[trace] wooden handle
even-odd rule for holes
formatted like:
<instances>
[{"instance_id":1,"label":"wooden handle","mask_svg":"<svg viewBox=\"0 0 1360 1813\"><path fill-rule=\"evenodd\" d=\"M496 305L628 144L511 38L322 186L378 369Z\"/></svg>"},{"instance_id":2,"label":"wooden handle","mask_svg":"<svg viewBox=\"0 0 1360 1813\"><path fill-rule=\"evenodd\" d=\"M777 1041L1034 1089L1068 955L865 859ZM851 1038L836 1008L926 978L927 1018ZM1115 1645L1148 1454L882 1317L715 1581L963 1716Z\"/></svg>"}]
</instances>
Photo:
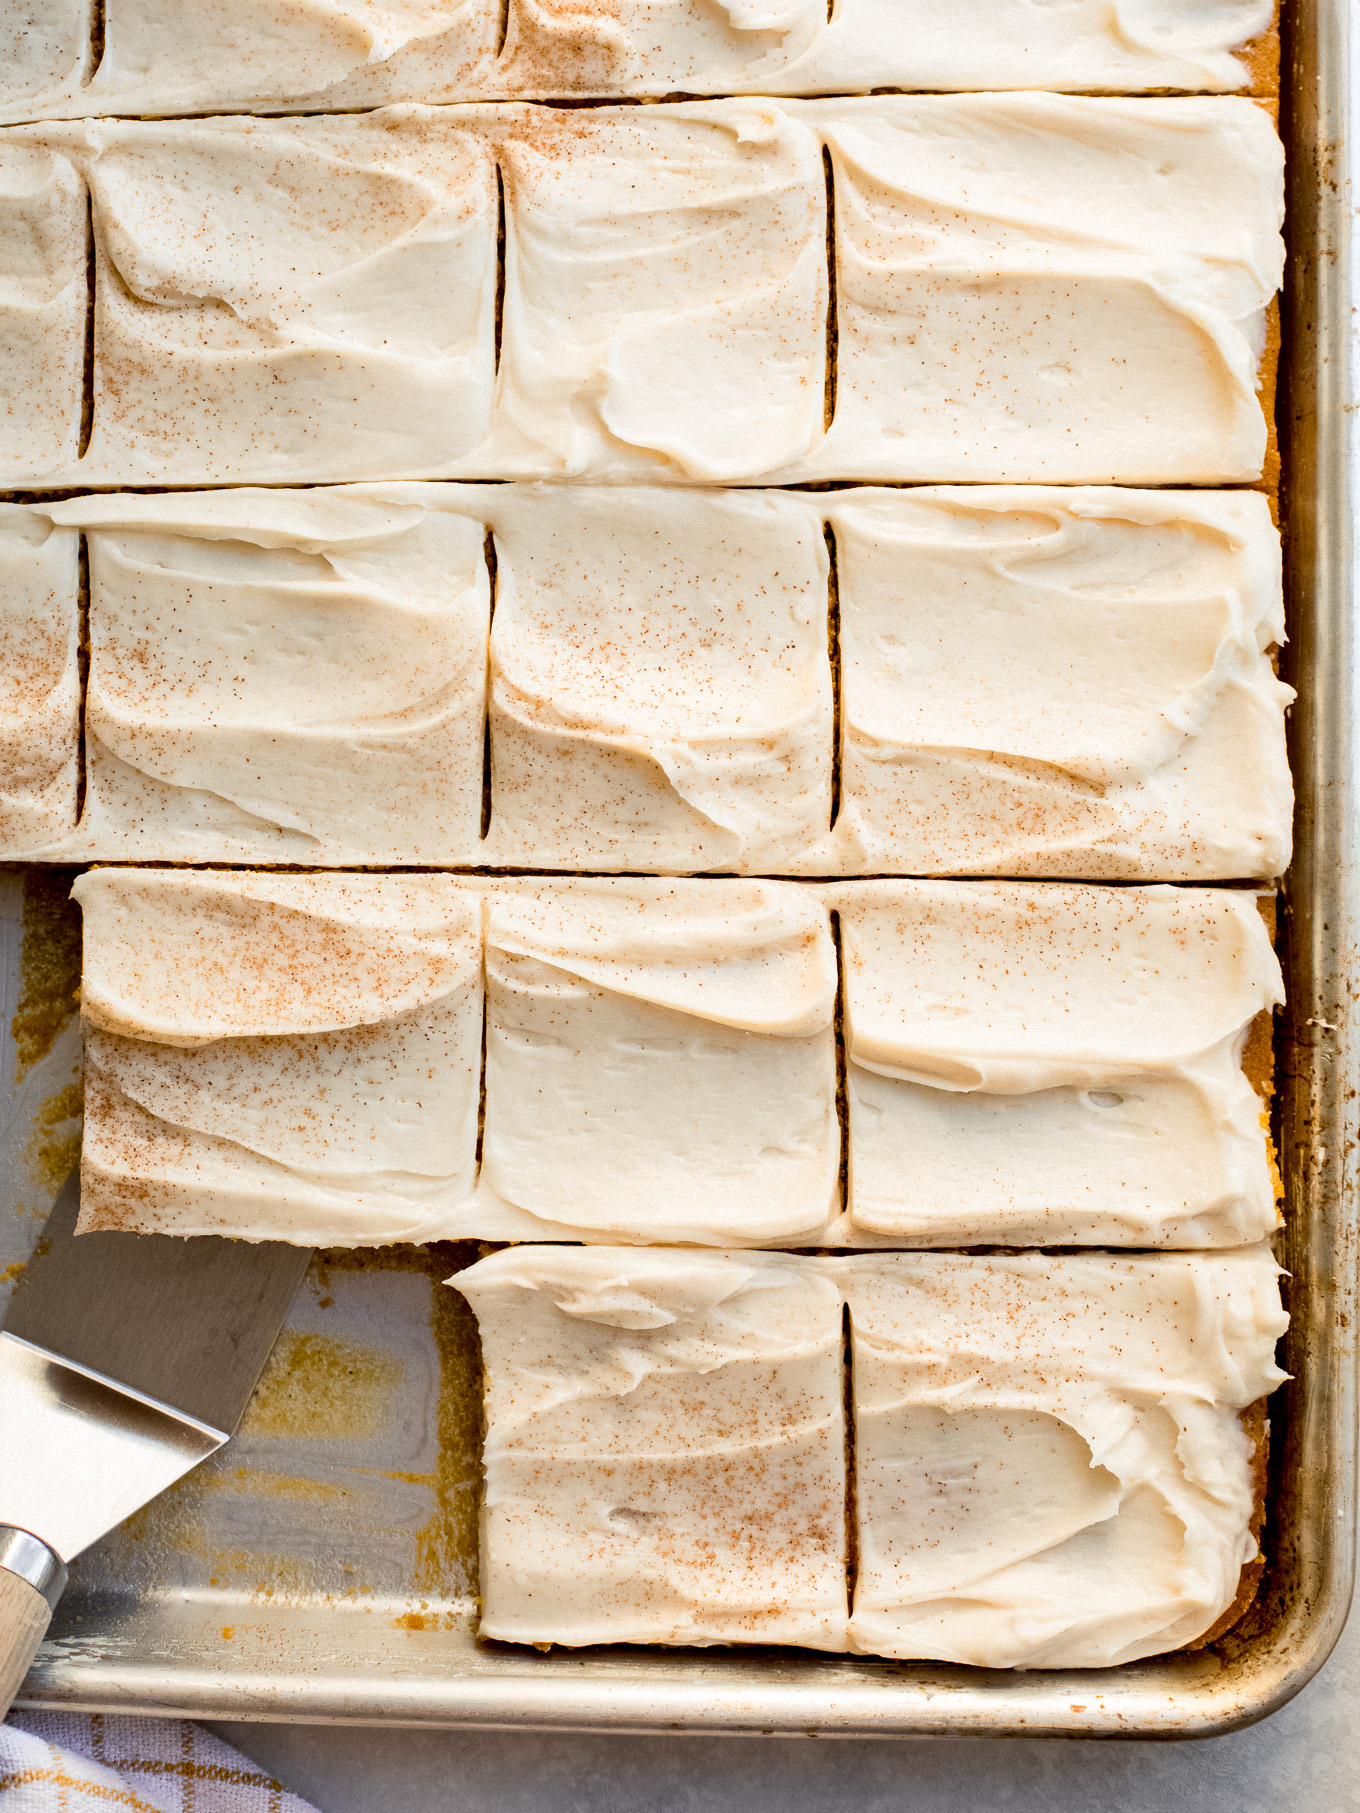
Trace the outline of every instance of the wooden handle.
<instances>
[{"instance_id":1,"label":"wooden handle","mask_svg":"<svg viewBox=\"0 0 1360 1813\"><path fill-rule=\"evenodd\" d=\"M43 1593L17 1574L0 1566L0 1717L8 1711L21 1686L51 1620L52 1612Z\"/></svg>"}]
</instances>

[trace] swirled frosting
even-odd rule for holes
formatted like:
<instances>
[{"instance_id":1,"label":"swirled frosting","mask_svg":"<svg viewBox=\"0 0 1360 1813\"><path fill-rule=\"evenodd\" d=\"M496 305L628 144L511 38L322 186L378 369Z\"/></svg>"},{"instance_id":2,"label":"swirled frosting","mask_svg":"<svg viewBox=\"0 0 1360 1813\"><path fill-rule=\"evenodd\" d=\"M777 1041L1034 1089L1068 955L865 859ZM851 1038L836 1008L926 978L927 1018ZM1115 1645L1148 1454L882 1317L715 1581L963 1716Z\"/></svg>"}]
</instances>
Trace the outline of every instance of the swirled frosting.
<instances>
[{"instance_id":1,"label":"swirled frosting","mask_svg":"<svg viewBox=\"0 0 1360 1813\"><path fill-rule=\"evenodd\" d=\"M40 135L15 132L0 135L0 488L25 485L77 460L81 428L81 390L87 304L85 192L73 161L42 143Z\"/></svg>"},{"instance_id":2,"label":"swirled frosting","mask_svg":"<svg viewBox=\"0 0 1360 1813\"><path fill-rule=\"evenodd\" d=\"M85 916L84 1014L90 1061L86 1156L87 1209L108 1224L214 1228L263 1238L294 1224L314 1239L463 1238L721 1246L1023 1243L1230 1247L1269 1233L1277 1215L1260 1105L1242 1070L1243 1039L1255 1017L1280 999L1280 975L1252 895L1239 891L1011 883L862 882L820 888L756 880L315 875L129 869L94 871L77 885ZM841 1214L835 1011L839 972L828 909L837 913L843 973L850 1200ZM481 1083L480 1170L473 1178Z\"/></svg>"},{"instance_id":3,"label":"swirled frosting","mask_svg":"<svg viewBox=\"0 0 1360 1813\"><path fill-rule=\"evenodd\" d=\"M857 1569L848 1645L863 1653L999 1667L1102 1667L1173 1649L1204 1634L1234 1602L1257 1548L1258 1466L1241 1414L1282 1380L1273 1349L1285 1326L1273 1257L1262 1245L1216 1256L884 1255L838 1260L608 1248L523 1247L490 1256L450 1280L477 1312L486 1374L487 1429L481 1539L483 1636L534 1644L784 1642L835 1651L847 1646L841 1305L850 1307Z\"/></svg>"},{"instance_id":4,"label":"swirled frosting","mask_svg":"<svg viewBox=\"0 0 1360 1813\"><path fill-rule=\"evenodd\" d=\"M1171 1650L1204 1634L1235 1601L1242 1569L1258 1552L1251 1525L1256 1493L1251 1445L1239 1413L1283 1380L1273 1350L1286 1326L1273 1258L1264 1246L1216 1256L1046 1256L884 1255L841 1262L836 1269L851 1309L858 1564L850 1647L871 1654L999 1667L1104 1667Z\"/></svg>"},{"instance_id":5,"label":"swirled frosting","mask_svg":"<svg viewBox=\"0 0 1360 1813\"><path fill-rule=\"evenodd\" d=\"M76 824L80 722L78 539L74 533L55 529L41 516L17 506L0 504L0 850L7 859L38 852L70 835Z\"/></svg>"},{"instance_id":6,"label":"swirled frosting","mask_svg":"<svg viewBox=\"0 0 1360 1813\"><path fill-rule=\"evenodd\" d=\"M0 120L58 117L70 110L81 110L81 88L91 53L91 7L88 0L45 0L41 7L28 0L0 0Z\"/></svg>"},{"instance_id":7,"label":"swirled frosting","mask_svg":"<svg viewBox=\"0 0 1360 1813\"><path fill-rule=\"evenodd\" d=\"M359 1244L416 1238L550 1239L747 1245L820 1239L838 1205L839 1168L834 1011L838 975L827 910L806 888L774 882L567 881L121 869L86 874L75 889L85 914L84 1014L88 1063L83 1189L87 1224ZM473 1180L481 1105L480 1174Z\"/></svg>"},{"instance_id":8,"label":"swirled frosting","mask_svg":"<svg viewBox=\"0 0 1360 1813\"><path fill-rule=\"evenodd\" d=\"M482 865L539 869L827 875L961 873L1201 880L1274 877L1288 863L1292 795L1283 735L1290 690L1275 679L1269 651L1283 635L1278 540L1264 499L1251 493L992 487L843 490L821 495L714 489L401 483L326 489L89 496L28 506L31 536L79 527L87 538L91 586L86 799L79 831L54 833L41 853L64 858ZM840 683L840 799L833 827L833 640ZM33 723L41 762L61 763L68 733ZM488 538L497 579L488 689ZM484 742L490 758L487 836L482 835ZM835 552L834 616L824 531Z\"/></svg>"},{"instance_id":9,"label":"swirled frosting","mask_svg":"<svg viewBox=\"0 0 1360 1813\"><path fill-rule=\"evenodd\" d=\"M1166 483L1257 479L1266 449L1266 426L1256 391L1266 306L1282 278L1283 149L1267 114L1247 100L1130 100L999 94L787 103L790 114L822 135L834 166L838 331L834 417L824 441L781 478Z\"/></svg>"},{"instance_id":10,"label":"swirled frosting","mask_svg":"<svg viewBox=\"0 0 1360 1813\"><path fill-rule=\"evenodd\" d=\"M828 1650L845 1648L846 1554L841 1298L837 1288L814 1262L766 1254L715 1255L609 1248L530 1247L494 1254L449 1280L477 1312L486 1372L485 1490L481 1510L482 1636L517 1642L783 1643Z\"/></svg>"},{"instance_id":11,"label":"swirled frosting","mask_svg":"<svg viewBox=\"0 0 1360 1813\"><path fill-rule=\"evenodd\" d=\"M396 487L312 492L255 490L83 498L47 507L50 518L85 530L90 570L90 665L85 717L87 789L79 836L68 841L69 854L198 862L451 863L477 861L481 833L488 586L481 523L450 487Z\"/></svg>"},{"instance_id":12,"label":"swirled frosting","mask_svg":"<svg viewBox=\"0 0 1360 1813\"><path fill-rule=\"evenodd\" d=\"M488 493L497 557L497 604L492 642L490 831L483 858L488 863L563 869L778 871L829 825L834 734L827 628L827 557L817 513L802 500L773 493L526 487Z\"/></svg>"},{"instance_id":13,"label":"swirled frosting","mask_svg":"<svg viewBox=\"0 0 1360 1813\"><path fill-rule=\"evenodd\" d=\"M487 431L494 372L497 183L488 148L454 110L397 109L334 118L193 120L162 124L107 120L44 130L85 168L93 206L98 318L92 438L76 482L188 484L367 478L437 472L480 443Z\"/></svg>"},{"instance_id":14,"label":"swirled frosting","mask_svg":"<svg viewBox=\"0 0 1360 1813\"><path fill-rule=\"evenodd\" d=\"M833 1017L837 967L825 909L807 891L777 882L623 881L488 883L486 1093L481 1177L464 1231L480 1238L677 1242L738 1246L820 1239L838 1199L839 1142Z\"/></svg>"},{"instance_id":15,"label":"swirled frosting","mask_svg":"<svg viewBox=\"0 0 1360 1813\"><path fill-rule=\"evenodd\" d=\"M505 54L485 78L501 93L573 95L753 92L787 95L860 92L890 88L937 90L1178 88L1224 90L1242 86L1246 73L1232 50L1270 25L1270 0L1243 0L1206 10L1175 0L1081 0L1058 7L1035 6L1023 0L839 0L833 10L814 0L592 0L511 0Z\"/></svg>"},{"instance_id":16,"label":"swirled frosting","mask_svg":"<svg viewBox=\"0 0 1360 1813\"><path fill-rule=\"evenodd\" d=\"M671 106L587 110L497 109L483 116L496 145L505 187L506 239L504 326L493 435L464 465L468 475L722 482L797 460L813 446L822 426L827 282L818 141L774 102L731 100Z\"/></svg>"},{"instance_id":17,"label":"swirled frosting","mask_svg":"<svg viewBox=\"0 0 1360 1813\"><path fill-rule=\"evenodd\" d=\"M82 459L55 428L42 472L51 483L122 485L441 477L728 483L834 479L1206 483L1258 477L1267 434L1256 386L1266 307L1280 278L1281 146L1265 113L1245 99L1139 100L996 94L803 102L748 98L641 107L405 106L333 117L85 122L14 130L6 146L46 145L79 164L91 188L97 261L93 433ZM834 370L827 370L827 224L833 215L837 293ZM505 202L504 298L496 366L496 170ZM55 386L67 419L78 420L78 365L30 372ZM34 355L22 342L10 388L19 396Z\"/></svg>"},{"instance_id":18,"label":"swirled frosting","mask_svg":"<svg viewBox=\"0 0 1360 1813\"><path fill-rule=\"evenodd\" d=\"M509 0L506 38L501 58L489 77L499 91L519 95L664 95L670 93L783 93L782 78L790 67L816 67L816 48L826 35L827 12L822 0L650 0L596 0L585 8L568 0ZM886 62L888 42L905 36L909 24L904 16L880 47Z\"/></svg>"},{"instance_id":19,"label":"swirled frosting","mask_svg":"<svg viewBox=\"0 0 1360 1813\"><path fill-rule=\"evenodd\" d=\"M837 1243L934 1245L1103 1243L1171 1247L1234 1246L1269 1234L1277 1218L1260 1102L1241 1069L1242 1046L1253 1017L1284 999L1279 967L1252 894L1160 886L1112 889L1057 883L862 882L825 891L838 914L844 973L850 1152L850 1211L832 1236Z\"/></svg>"},{"instance_id":20,"label":"swirled frosting","mask_svg":"<svg viewBox=\"0 0 1360 1813\"><path fill-rule=\"evenodd\" d=\"M81 112L187 113L220 110L299 111L377 107L396 102L458 100L484 93L500 25L498 0L201 0L190 10L171 0L105 0L104 54L82 98Z\"/></svg>"},{"instance_id":21,"label":"swirled frosting","mask_svg":"<svg viewBox=\"0 0 1360 1813\"><path fill-rule=\"evenodd\" d=\"M1265 497L1247 492L1147 492L1029 487L843 491L826 500L837 556L843 735L840 812L834 835L806 859L809 871L993 874L1206 880L1282 874L1290 854L1293 799L1284 739L1284 710L1294 693L1274 676L1269 650L1284 640L1279 543Z\"/></svg>"},{"instance_id":22,"label":"swirled frosting","mask_svg":"<svg viewBox=\"0 0 1360 1813\"><path fill-rule=\"evenodd\" d=\"M86 1122L81 1174L81 1226L359 1245L435 1238L474 1186L482 1006L480 901L446 879L122 869L92 871L73 890L84 914L83 1014L86 1033Z\"/></svg>"},{"instance_id":23,"label":"swirled frosting","mask_svg":"<svg viewBox=\"0 0 1360 1813\"><path fill-rule=\"evenodd\" d=\"M501 91L491 77L500 27L500 0L199 0L190 8L171 0L102 0L97 69L89 0L0 0L0 120L63 119L117 115L140 117L234 111L270 113L357 110L403 102L464 100Z\"/></svg>"},{"instance_id":24,"label":"swirled frosting","mask_svg":"<svg viewBox=\"0 0 1360 1813\"><path fill-rule=\"evenodd\" d=\"M1271 0L1230 0L1208 8L1176 0L1072 0L1058 8L1020 0L838 0L831 17L820 0L508 0L504 46L497 50L502 10L497 0L209 0L188 8L169 0L106 0L99 67L90 73L91 21L79 0L53 0L37 14L22 0L0 5L0 118L68 117L104 113L146 115L235 110L304 111L503 97L762 93L797 95L904 89L1228 90L1242 86L1248 73L1233 52L1271 24Z\"/></svg>"}]
</instances>

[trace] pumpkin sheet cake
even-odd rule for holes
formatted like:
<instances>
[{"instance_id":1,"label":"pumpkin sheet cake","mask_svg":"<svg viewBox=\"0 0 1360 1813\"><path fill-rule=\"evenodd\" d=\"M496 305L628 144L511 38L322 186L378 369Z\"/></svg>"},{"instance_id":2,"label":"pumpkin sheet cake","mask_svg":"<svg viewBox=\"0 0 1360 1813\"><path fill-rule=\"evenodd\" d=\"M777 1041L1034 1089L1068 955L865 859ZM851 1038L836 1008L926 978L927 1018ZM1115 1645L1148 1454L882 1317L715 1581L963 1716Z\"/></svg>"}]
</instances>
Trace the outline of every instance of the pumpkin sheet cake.
<instances>
[{"instance_id":1,"label":"pumpkin sheet cake","mask_svg":"<svg viewBox=\"0 0 1360 1813\"><path fill-rule=\"evenodd\" d=\"M1284 249L1276 19L1270 0L506 0L59 0L0 4L0 859L83 866L85 1109L80 1227L331 1246L482 1243L450 1281L476 1313L485 1375L480 1634L507 1644L763 1645L990 1668L1104 1668L1216 1639L1244 1613L1262 1567L1268 1395L1281 1380L1270 1022L1284 990L1267 920L1292 848L1274 390Z\"/></svg>"}]
</instances>

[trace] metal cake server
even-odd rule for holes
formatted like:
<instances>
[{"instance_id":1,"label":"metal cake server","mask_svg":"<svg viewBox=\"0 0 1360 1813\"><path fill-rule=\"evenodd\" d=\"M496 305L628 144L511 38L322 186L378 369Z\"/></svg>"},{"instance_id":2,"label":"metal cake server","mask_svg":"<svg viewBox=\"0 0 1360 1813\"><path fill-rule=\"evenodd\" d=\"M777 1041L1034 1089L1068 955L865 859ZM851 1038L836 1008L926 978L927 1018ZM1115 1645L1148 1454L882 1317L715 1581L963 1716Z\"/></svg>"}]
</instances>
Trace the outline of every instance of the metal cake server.
<instances>
[{"instance_id":1,"label":"metal cake server","mask_svg":"<svg viewBox=\"0 0 1360 1813\"><path fill-rule=\"evenodd\" d=\"M74 1557L227 1442L236 1429L308 1264L310 1250L285 1244L108 1232L75 1236L80 1181L75 1173L58 1197L33 1259L24 1271L0 1335L0 1716L11 1705L49 1623Z\"/></svg>"}]
</instances>

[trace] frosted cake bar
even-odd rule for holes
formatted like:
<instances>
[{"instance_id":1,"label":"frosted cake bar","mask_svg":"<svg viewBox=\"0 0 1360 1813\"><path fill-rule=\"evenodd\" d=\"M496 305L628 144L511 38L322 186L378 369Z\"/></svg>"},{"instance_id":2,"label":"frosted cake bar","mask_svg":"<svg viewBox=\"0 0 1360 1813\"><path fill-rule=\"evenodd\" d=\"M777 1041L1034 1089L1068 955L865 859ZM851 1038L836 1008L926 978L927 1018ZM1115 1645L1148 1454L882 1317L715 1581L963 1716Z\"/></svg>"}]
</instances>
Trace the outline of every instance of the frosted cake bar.
<instances>
[{"instance_id":1,"label":"frosted cake bar","mask_svg":"<svg viewBox=\"0 0 1360 1813\"><path fill-rule=\"evenodd\" d=\"M165 0L106 0L97 70L88 8L71 0L53 0L38 12L25 0L0 3L0 44L13 50L0 85L0 117L14 119L108 113L189 113L213 110L308 111L508 96L664 95L672 92L810 94L905 89L1229 90L1243 86L1249 72L1233 52L1270 27L1271 0L1235 0L1207 9L1191 0L1077 0L1073 5L1037 7L1028 0L839 0L829 21L825 0L785 0L775 7L721 0L509 0L502 48L500 0L288 0L203 0L191 9Z\"/></svg>"},{"instance_id":2,"label":"frosted cake bar","mask_svg":"<svg viewBox=\"0 0 1360 1813\"><path fill-rule=\"evenodd\" d=\"M92 482L126 485L341 479L437 471L482 442L488 428L493 383L497 221L495 169L486 144L451 112L398 108L381 114L290 120L240 118L163 124L111 121L17 129L0 136L0 158L22 146L51 144L79 165L89 185L95 256L93 419L89 449L77 463L70 437L31 449L29 469L10 481L50 479L59 466ZM84 199L74 184L76 267L72 403L77 422L85 310ZM0 254L9 260L14 236L0 215Z\"/></svg>"},{"instance_id":3,"label":"frosted cake bar","mask_svg":"<svg viewBox=\"0 0 1360 1813\"><path fill-rule=\"evenodd\" d=\"M840 811L832 840L811 859L826 872L960 873L1205 880L1281 874L1290 860L1293 796L1285 748L1284 711L1294 694L1273 673L1269 650L1284 641L1279 541L1265 497L1249 493L1027 488L841 492L825 500L837 558L843 720Z\"/></svg>"},{"instance_id":4,"label":"frosted cake bar","mask_svg":"<svg viewBox=\"0 0 1360 1813\"><path fill-rule=\"evenodd\" d=\"M1025 94L944 96L789 103L789 111L825 139L834 169L837 330L835 413L824 441L781 477L990 482L1208 483L1261 477L1267 429L1257 392L1267 307L1282 277L1283 153L1269 116L1249 100L1122 100Z\"/></svg>"},{"instance_id":5,"label":"frosted cake bar","mask_svg":"<svg viewBox=\"0 0 1360 1813\"><path fill-rule=\"evenodd\" d=\"M858 1562L849 1644L861 1653L999 1667L1103 1668L1194 1643L1238 1616L1254 1594L1264 1457L1248 1409L1284 1379L1273 1357L1285 1326L1273 1257L1263 1245L1215 1257L885 1255L842 1262L835 1268L850 1305Z\"/></svg>"},{"instance_id":6,"label":"frosted cake bar","mask_svg":"<svg viewBox=\"0 0 1360 1813\"><path fill-rule=\"evenodd\" d=\"M94 425L87 465L118 483L364 478L439 468L479 444L488 423L494 371L495 175L486 146L450 116L398 110L379 115L293 121L245 119L163 126L108 122L87 126L97 257Z\"/></svg>"},{"instance_id":7,"label":"frosted cake bar","mask_svg":"<svg viewBox=\"0 0 1360 1813\"><path fill-rule=\"evenodd\" d=\"M477 1238L749 1244L813 1242L823 1235L840 1197L834 1025L836 961L826 909L808 891L778 882L678 881L525 882L492 887L487 926L486 1104L479 1188L463 1230Z\"/></svg>"},{"instance_id":8,"label":"frosted cake bar","mask_svg":"<svg viewBox=\"0 0 1360 1813\"><path fill-rule=\"evenodd\" d=\"M372 108L405 101L456 101L486 92L485 77L493 62L500 28L500 0L282 0L201 0L189 9L172 0L105 0L104 51L97 71L82 93L49 117L99 113L175 114L212 111L303 112Z\"/></svg>"},{"instance_id":9,"label":"frosted cake bar","mask_svg":"<svg viewBox=\"0 0 1360 1813\"><path fill-rule=\"evenodd\" d=\"M1272 1352L1285 1326L1274 1260L1263 1245L1213 1257L879 1255L842 1259L527 1246L491 1255L448 1281L471 1302L481 1330L487 1421L481 1531L482 1636L521 1643L775 1643L994 1667L1104 1667L1211 1639L1240 1616L1256 1590L1266 1427L1257 1403L1283 1379ZM842 1415L842 1304L849 1306L856 1577L847 1632L846 1449Z\"/></svg>"},{"instance_id":10,"label":"frosted cake bar","mask_svg":"<svg viewBox=\"0 0 1360 1813\"><path fill-rule=\"evenodd\" d=\"M506 201L505 308L495 433L470 475L732 481L796 459L815 443L822 425L827 301L823 186L818 141L773 102L727 101L641 108L567 110L511 109L485 114L498 141Z\"/></svg>"},{"instance_id":11,"label":"frosted cake bar","mask_svg":"<svg viewBox=\"0 0 1360 1813\"><path fill-rule=\"evenodd\" d=\"M478 1315L486 1377L485 1489L481 1509L481 1636L517 1642L706 1644L759 1642L838 1650L846 1644L845 1443L840 1292L815 1262L767 1254L707 1255L630 1250L530 1247L494 1254L450 1280Z\"/></svg>"},{"instance_id":12,"label":"frosted cake bar","mask_svg":"<svg viewBox=\"0 0 1360 1813\"><path fill-rule=\"evenodd\" d=\"M70 837L76 826L79 778L80 707L78 578L79 540L75 532L56 528L40 515L17 506L0 504L0 848L7 857L36 852Z\"/></svg>"},{"instance_id":13,"label":"frosted cake bar","mask_svg":"<svg viewBox=\"0 0 1360 1813\"><path fill-rule=\"evenodd\" d=\"M849 1206L829 1244L918 1246L1112 1244L1160 1247L1229 1247L1264 1237L1278 1222L1262 1104L1242 1070L1242 1051L1254 1016L1284 1000L1280 971L1253 894L1157 887L1114 889L1053 883L861 882L825 891L838 916L843 961L849 1126Z\"/></svg>"},{"instance_id":14,"label":"frosted cake bar","mask_svg":"<svg viewBox=\"0 0 1360 1813\"><path fill-rule=\"evenodd\" d=\"M777 493L548 488L489 493L497 562L497 605L491 645L491 812L484 862L565 869L780 871L795 852L825 836L832 804L833 692L827 629L827 555L818 514L802 500Z\"/></svg>"},{"instance_id":15,"label":"frosted cake bar","mask_svg":"<svg viewBox=\"0 0 1360 1813\"><path fill-rule=\"evenodd\" d=\"M84 915L83 1019L86 1042L85 1130L81 1166L81 1231L98 1228L356 1245L439 1238L474 1186L482 1009L480 899L444 879L382 876L308 876L123 869L87 872L73 889Z\"/></svg>"},{"instance_id":16,"label":"frosted cake bar","mask_svg":"<svg viewBox=\"0 0 1360 1813\"><path fill-rule=\"evenodd\" d=\"M44 254L44 300L61 318L60 357L21 335L0 382L19 414L10 483L143 485L439 477L729 483L834 479L1208 483L1259 478L1267 436L1256 382L1268 304L1281 277L1281 146L1266 114L1248 100L1104 100L1033 94L789 102L749 99L621 108L411 107L329 118L95 122L12 129L0 136L0 157L56 152L80 165L91 187L96 265L93 431L84 458L73 458L80 403L82 200L61 160L61 253ZM26 200L0 227L0 258L32 263ZM496 367L497 167L505 201L504 296ZM827 364L829 222L837 277L834 371Z\"/></svg>"},{"instance_id":17,"label":"frosted cake bar","mask_svg":"<svg viewBox=\"0 0 1360 1813\"><path fill-rule=\"evenodd\" d=\"M840 1200L835 1037L836 958L826 907L807 890L787 883L512 880L121 869L91 872L75 888L85 915L86 1136L82 1172L86 1224L352 1245L447 1238L751 1245L812 1242L824 1235ZM479 1130L485 965L485 1083Z\"/></svg>"},{"instance_id":18,"label":"frosted cake bar","mask_svg":"<svg viewBox=\"0 0 1360 1813\"><path fill-rule=\"evenodd\" d=\"M250 491L88 497L48 507L52 519L85 529L90 573L90 663L85 721L86 799L74 853L189 862L292 862L318 865L467 863L478 859L481 834L489 583L480 522L458 511L448 487L329 491Z\"/></svg>"}]
</instances>

